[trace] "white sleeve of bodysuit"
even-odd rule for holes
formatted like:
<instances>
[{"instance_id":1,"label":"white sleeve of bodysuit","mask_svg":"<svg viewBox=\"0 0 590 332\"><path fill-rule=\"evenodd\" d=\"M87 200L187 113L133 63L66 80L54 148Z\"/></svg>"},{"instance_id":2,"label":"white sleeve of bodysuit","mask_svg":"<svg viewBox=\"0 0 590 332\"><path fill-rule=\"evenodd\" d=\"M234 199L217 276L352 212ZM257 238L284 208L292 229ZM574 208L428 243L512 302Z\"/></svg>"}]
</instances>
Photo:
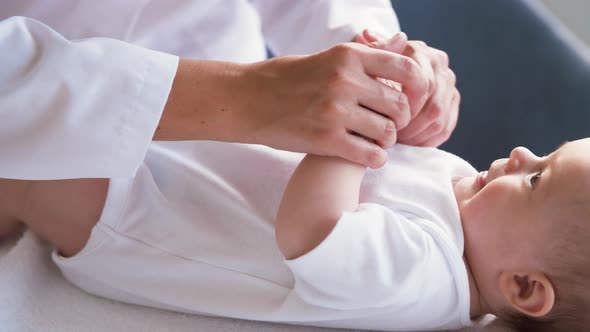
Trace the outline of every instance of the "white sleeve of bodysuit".
<instances>
[{"instance_id":1,"label":"white sleeve of bodysuit","mask_svg":"<svg viewBox=\"0 0 590 332\"><path fill-rule=\"evenodd\" d=\"M399 22L389 0L296 0L250 0L261 17L263 34L270 49L275 55L292 54L308 54L317 52L342 42L349 42L365 28L387 37L391 36L395 33L400 31Z\"/></svg>"},{"instance_id":2,"label":"white sleeve of bodysuit","mask_svg":"<svg viewBox=\"0 0 590 332\"><path fill-rule=\"evenodd\" d=\"M327 238L311 251L295 259L285 261L295 276L294 293L305 302L320 307L341 310L364 310L374 308L385 308L394 312L411 306L420 301L432 299L434 294L440 293L437 289L437 284L448 285L448 279L452 278L448 263L443 251L429 233L424 231L419 225L383 206L371 203L362 203L356 212L344 212L336 225ZM439 275L440 281L433 280L433 275Z\"/></svg>"},{"instance_id":3,"label":"white sleeve of bodysuit","mask_svg":"<svg viewBox=\"0 0 590 332\"><path fill-rule=\"evenodd\" d=\"M177 68L178 57L138 47L114 39L96 38L73 41L68 40L41 22L26 17L13 17L0 22L0 178L30 179L35 180L97 177L108 178L133 176L144 158L166 103Z\"/></svg>"}]
</instances>

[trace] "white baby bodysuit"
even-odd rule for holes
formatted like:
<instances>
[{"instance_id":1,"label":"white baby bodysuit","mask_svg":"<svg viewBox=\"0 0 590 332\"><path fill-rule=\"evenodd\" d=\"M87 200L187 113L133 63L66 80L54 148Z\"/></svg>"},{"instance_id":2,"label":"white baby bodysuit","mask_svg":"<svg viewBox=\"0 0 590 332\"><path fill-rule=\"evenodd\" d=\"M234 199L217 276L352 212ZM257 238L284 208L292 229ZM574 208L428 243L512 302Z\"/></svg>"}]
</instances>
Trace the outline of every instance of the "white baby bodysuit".
<instances>
[{"instance_id":1,"label":"white baby bodysuit","mask_svg":"<svg viewBox=\"0 0 590 332\"><path fill-rule=\"evenodd\" d=\"M452 187L454 176L475 176L475 170L464 160L440 150L397 145L389 150L389 161L383 168L367 171L361 186L360 205L356 212L345 212L329 236L312 251L294 260L285 261L276 247L273 222L284 190L291 174L304 155L276 150L263 146L202 141L198 142L161 142L151 144L144 162L133 179L111 178L107 201L103 213L84 249L75 257L65 258L53 252L53 258L68 280L90 293L128 302L185 312L307 325L395 331L449 329L470 325L468 277L463 261L463 236L459 214Z\"/></svg>"}]
</instances>

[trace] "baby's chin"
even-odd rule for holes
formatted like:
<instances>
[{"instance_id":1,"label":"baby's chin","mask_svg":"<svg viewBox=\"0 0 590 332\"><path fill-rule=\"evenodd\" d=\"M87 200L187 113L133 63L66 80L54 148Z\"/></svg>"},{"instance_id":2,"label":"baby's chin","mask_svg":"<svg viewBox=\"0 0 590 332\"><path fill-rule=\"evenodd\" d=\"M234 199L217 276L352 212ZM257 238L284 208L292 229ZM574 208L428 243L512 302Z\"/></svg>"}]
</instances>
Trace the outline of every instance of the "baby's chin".
<instances>
[{"instance_id":1,"label":"baby's chin","mask_svg":"<svg viewBox=\"0 0 590 332\"><path fill-rule=\"evenodd\" d=\"M457 177L452 179L453 188L456 200L459 205L463 202L473 197L481 188L477 180L476 176L471 177Z\"/></svg>"}]
</instances>

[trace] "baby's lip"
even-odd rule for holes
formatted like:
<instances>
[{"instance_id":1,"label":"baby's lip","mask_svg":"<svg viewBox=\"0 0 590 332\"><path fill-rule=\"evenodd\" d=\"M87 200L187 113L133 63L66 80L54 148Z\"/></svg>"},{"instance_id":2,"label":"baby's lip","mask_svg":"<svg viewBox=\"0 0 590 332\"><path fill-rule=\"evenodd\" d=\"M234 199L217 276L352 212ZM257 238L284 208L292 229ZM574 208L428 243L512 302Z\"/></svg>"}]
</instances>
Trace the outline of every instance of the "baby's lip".
<instances>
[{"instance_id":1,"label":"baby's lip","mask_svg":"<svg viewBox=\"0 0 590 332\"><path fill-rule=\"evenodd\" d=\"M484 187L487 183L487 179L488 171L483 171L478 174L476 179L480 189Z\"/></svg>"}]
</instances>

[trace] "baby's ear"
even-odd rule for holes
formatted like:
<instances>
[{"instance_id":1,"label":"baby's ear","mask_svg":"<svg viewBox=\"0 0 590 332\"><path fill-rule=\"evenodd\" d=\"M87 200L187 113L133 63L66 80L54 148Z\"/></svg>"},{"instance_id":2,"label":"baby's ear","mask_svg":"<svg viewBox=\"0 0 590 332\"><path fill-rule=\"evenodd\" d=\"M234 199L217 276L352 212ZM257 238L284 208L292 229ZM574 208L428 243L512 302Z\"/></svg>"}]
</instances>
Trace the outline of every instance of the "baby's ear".
<instances>
[{"instance_id":1,"label":"baby's ear","mask_svg":"<svg viewBox=\"0 0 590 332\"><path fill-rule=\"evenodd\" d=\"M502 272L499 279L499 284L500 290L506 300L515 310L532 317L542 317L549 313L555 304L555 292L552 284L545 274L537 272L530 273Z\"/></svg>"}]
</instances>

